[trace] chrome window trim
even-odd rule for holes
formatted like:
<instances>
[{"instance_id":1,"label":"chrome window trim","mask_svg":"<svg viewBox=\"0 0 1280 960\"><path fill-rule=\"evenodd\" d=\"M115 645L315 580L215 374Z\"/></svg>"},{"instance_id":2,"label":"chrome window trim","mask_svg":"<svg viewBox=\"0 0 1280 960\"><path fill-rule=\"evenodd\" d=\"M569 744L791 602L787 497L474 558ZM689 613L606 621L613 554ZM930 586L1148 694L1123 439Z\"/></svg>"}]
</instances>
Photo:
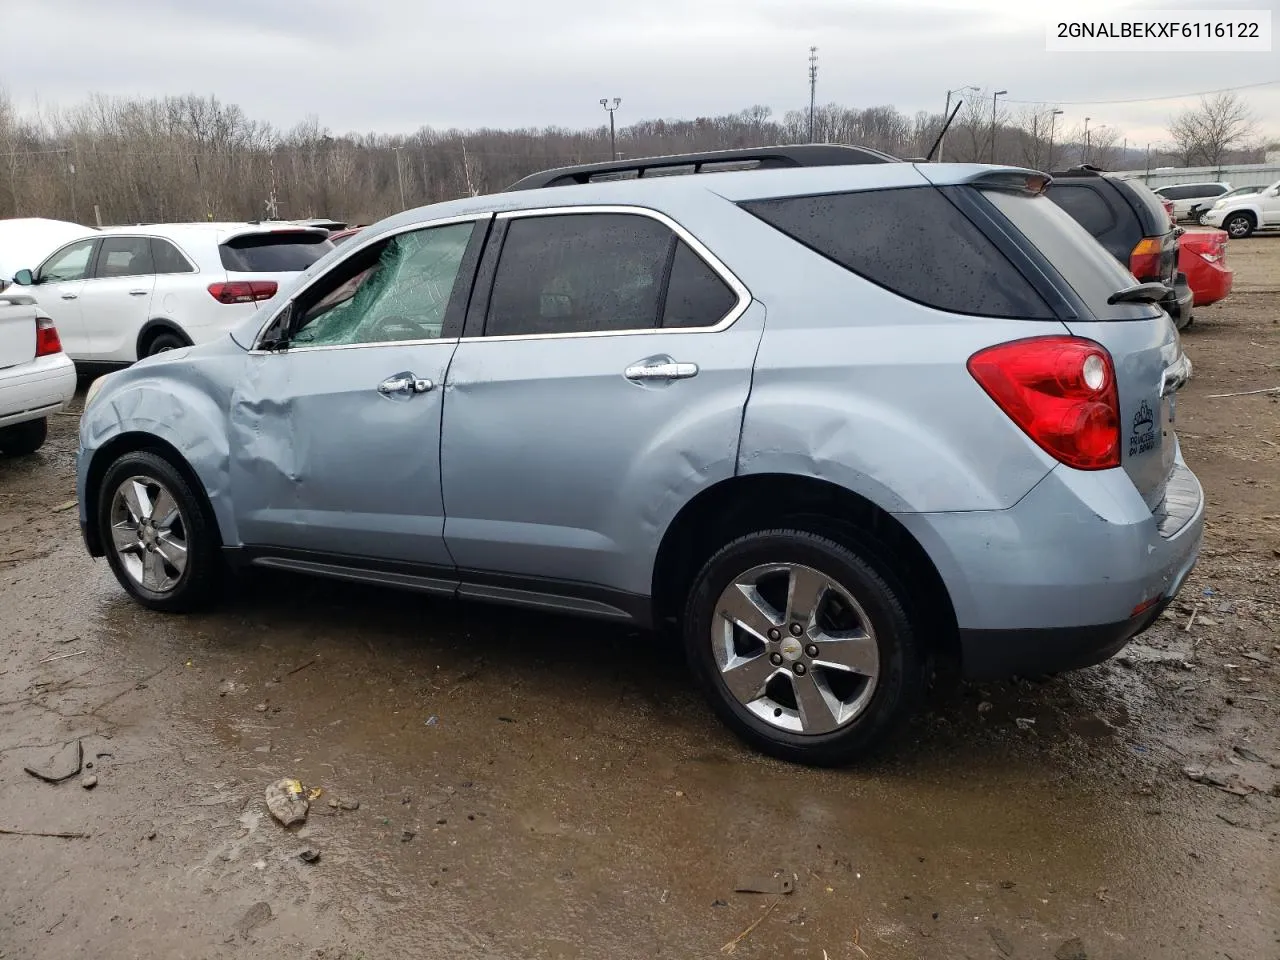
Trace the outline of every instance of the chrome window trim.
<instances>
[{"instance_id":1,"label":"chrome window trim","mask_svg":"<svg viewBox=\"0 0 1280 960\"><path fill-rule=\"evenodd\" d=\"M290 347L285 350L264 350L259 345L265 333L286 307L339 266L361 251L375 244L406 233L467 222L480 222L493 218L493 212L482 212L417 222L361 239L358 234L340 248L346 253L327 269L294 291L284 303L269 315L254 337L254 346L248 351L252 355L273 355L326 350L339 350L369 347L411 346L435 343L457 343L459 338L438 338L368 343L321 345Z\"/></svg>"},{"instance_id":2,"label":"chrome window trim","mask_svg":"<svg viewBox=\"0 0 1280 960\"><path fill-rule=\"evenodd\" d=\"M622 214L646 216L663 224L688 245L730 288L738 298L737 302L723 318L713 325L697 327L677 327L667 328L660 326L619 330L487 336L466 336L459 338L459 343L593 338L650 334L701 334L721 332L729 327L745 313L753 300L750 292L731 270L694 235L671 217L657 210L641 205L599 205L561 206L504 211L495 215L499 221L535 217L580 214Z\"/></svg>"}]
</instances>

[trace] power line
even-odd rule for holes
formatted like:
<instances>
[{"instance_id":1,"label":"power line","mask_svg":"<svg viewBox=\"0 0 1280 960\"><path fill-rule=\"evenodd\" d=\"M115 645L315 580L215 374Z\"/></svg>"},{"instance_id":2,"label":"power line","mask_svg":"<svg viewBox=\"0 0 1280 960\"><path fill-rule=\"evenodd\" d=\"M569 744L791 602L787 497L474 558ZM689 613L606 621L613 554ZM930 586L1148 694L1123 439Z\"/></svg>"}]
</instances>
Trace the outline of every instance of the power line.
<instances>
[{"instance_id":1,"label":"power line","mask_svg":"<svg viewBox=\"0 0 1280 960\"><path fill-rule=\"evenodd\" d=\"M1008 103L1075 105L1100 105L1138 103L1182 99L1267 86L1280 83L1280 78L1248 84L1191 93L1151 97L1108 100L1096 100L1006 99Z\"/></svg>"}]
</instances>

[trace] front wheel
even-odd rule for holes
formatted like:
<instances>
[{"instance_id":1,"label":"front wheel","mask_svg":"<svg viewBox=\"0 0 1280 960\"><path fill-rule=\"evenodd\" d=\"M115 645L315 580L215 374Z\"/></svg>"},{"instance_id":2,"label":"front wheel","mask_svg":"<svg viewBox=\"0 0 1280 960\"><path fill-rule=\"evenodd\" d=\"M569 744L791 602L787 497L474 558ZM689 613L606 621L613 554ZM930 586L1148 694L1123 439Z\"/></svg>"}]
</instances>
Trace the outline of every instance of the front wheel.
<instances>
[{"instance_id":1,"label":"front wheel","mask_svg":"<svg viewBox=\"0 0 1280 960\"><path fill-rule=\"evenodd\" d=\"M918 645L898 594L873 568L847 546L804 530L782 529L751 534L729 543L704 565L689 596L684 617L684 637L691 666L717 714L739 736L762 751L787 760L816 765L837 765L857 760L881 744L909 716L923 688L923 669Z\"/></svg>"},{"instance_id":2,"label":"front wheel","mask_svg":"<svg viewBox=\"0 0 1280 960\"><path fill-rule=\"evenodd\" d=\"M1232 239L1241 239L1249 237L1255 229L1253 217L1246 213L1232 215L1226 219L1223 225L1225 230Z\"/></svg>"},{"instance_id":3,"label":"front wheel","mask_svg":"<svg viewBox=\"0 0 1280 960\"><path fill-rule=\"evenodd\" d=\"M170 461L145 450L124 454L107 469L98 494L97 522L110 566L123 588L144 606L174 613L200 607L211 597L220 575L217 534L201 499Z\"/></svg>"},{"instance_id":4,"label":"front wheel","mask_svg":"<svg viewBox=\"0 0 1280 960\"><path fill-rule=\"evenodd\" d=\"M44 443L47 437L47 418L40 418L0 429L0 451L9 456L21 456L36 452Z\"/></svg>"}]
</instances>

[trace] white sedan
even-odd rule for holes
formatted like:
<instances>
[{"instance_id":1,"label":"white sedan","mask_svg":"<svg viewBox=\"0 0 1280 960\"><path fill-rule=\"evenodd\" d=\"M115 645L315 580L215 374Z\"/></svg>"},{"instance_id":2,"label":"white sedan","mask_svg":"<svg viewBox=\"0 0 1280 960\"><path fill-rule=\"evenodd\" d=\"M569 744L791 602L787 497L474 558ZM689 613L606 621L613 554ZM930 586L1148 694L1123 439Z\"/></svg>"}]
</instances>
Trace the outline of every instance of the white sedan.
<instances>
[{"instance_id":1,"label":"white sedan","mask_svg":"<svg viewBox=\"0 0 1280 960\"><path fill-rule=\"evenodd\" d=\"M0 293L0 453L11 457L33 453L44 443L47 433L47 417L61 409L69 402L75 392L76 376L73 363L63 351L54 322L37 309L34 298L11 289Z\"/></svg>"}]
</instances>

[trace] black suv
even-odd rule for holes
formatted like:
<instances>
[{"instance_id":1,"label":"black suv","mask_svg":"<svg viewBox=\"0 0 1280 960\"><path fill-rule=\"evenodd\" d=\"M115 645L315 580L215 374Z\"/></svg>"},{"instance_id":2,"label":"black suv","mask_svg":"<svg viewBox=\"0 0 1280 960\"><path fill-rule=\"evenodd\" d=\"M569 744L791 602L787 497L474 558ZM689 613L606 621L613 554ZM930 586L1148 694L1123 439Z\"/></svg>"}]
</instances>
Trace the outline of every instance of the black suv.
<instances>
[{"instance_id":1,"label":"black suv","mask_svg":"<svg viewBox=\"0 0 1280 960\"><path fill-rule=\"evenodd\" d=\"M1174 225L1157 195L1141 181L1127 180L1090 166L1081 166L1053 174L1047 196L1085 228L1141 282L1160 282L1173 291L1161 304L1173 318L1177 327L1182 330L1191 323L1193 294L1184 273L1178 272L1178 239L1184 231Z\"/></svg>"}]
</instances>

